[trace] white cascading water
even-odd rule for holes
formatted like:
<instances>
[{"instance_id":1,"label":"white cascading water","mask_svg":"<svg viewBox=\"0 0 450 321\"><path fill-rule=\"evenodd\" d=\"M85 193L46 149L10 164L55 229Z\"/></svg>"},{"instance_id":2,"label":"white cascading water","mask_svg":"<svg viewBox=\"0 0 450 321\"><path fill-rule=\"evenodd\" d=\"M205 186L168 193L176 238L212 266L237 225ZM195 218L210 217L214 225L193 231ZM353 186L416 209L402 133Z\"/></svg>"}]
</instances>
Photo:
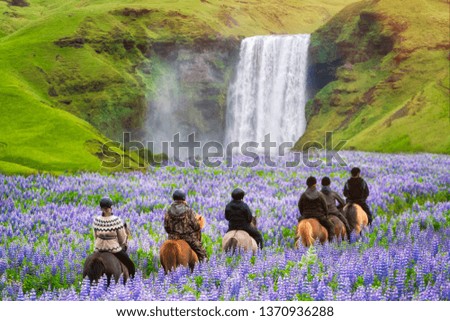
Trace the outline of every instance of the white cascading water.
<instances>
[{"instance_id":1,"label":"white cascading water","mask_svg":"<svg viewBox=\"0 0 450 321\"><path fill-rule=\"evenodd\" d=\"M305 106L307 99L306 85L307 77L307 59L310 34L300 34L298 35L264 36L249 37L243 40L240 47L240 55L235 79L228 89L225 143L236 142L243 143L252 141L261 144L266 134L270 134L271 141L280 144L284 142L290 142L295 143L304 133L306 127Z\"/></svg>"}]
</instances>

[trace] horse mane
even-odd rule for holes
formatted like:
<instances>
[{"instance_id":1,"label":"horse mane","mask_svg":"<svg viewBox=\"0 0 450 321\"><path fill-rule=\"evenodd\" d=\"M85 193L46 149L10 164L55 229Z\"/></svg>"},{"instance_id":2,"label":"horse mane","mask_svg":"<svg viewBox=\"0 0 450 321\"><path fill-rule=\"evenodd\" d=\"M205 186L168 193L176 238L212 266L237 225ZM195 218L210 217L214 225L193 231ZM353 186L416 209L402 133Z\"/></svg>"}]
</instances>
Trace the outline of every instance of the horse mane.
<instances>
[{"instance_id":1,"label":"horse mane","mask_svg":"<svg viewBox=\"0 0 450 321\"><path fill-rule=\"evenodd\" d=\"M103 274L105 269L104 263L103 262L101 258L97 257L94 257L90 265L87 272L87 276L88 276L91 283L94 281L98 281Z\"/></svg>"},{"instance_id":2,"label":"horse mane","mask_svg":"<svg viewBox=\"0 0 450 321\"><path fill-rule=\"evenodd\" d=\"M357 212L356 205L355 207L352 203L348 205L346 210L345 211L345 217L346 217L349 224L351 230L354 230L357 225L358 225L357 218Z\"/></svg>"}]
</instances>

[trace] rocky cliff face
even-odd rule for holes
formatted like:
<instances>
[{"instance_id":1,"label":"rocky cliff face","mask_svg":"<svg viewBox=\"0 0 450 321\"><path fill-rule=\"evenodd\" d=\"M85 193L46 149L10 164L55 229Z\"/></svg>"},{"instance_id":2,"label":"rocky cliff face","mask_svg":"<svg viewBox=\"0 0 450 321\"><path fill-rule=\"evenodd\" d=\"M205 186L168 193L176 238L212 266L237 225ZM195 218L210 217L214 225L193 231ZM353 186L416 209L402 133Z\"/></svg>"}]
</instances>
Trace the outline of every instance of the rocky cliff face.
<instances>
[{"instance_id":1,"label":"rocky cliff face","mask_svg":"<svg viewBox=\"0 0 450 321\"><path fill-rule=\"evenodd\" d=\"M347 7L336 17L312 35L309 55L310 59L311 89L314 95L328 84L341 78L344 82L357 81L350 75L355 64L366 62L371 59L379 61L393 50L395 41L400 30L395 30L385 24L386 17L379 13L363 11L367 6L367 2L362 2ZM307 111L307 118L317 114L323 103L320 99L314 99L310 104ZM339 106L340 98L335 95L330 97L328 103L332 106Z\"/></svg>"},{"instance_id":2,"label":"rocky cliff face","mask_svg":"<svg viewBox=\"0 0 450 321\"><path fill-rule=\"evenodd\" d=\"M450 45L448 38L448 10L448 2L436 1L425 2L418 0L413 0L406 2L399 0L376 0L359 2L348 6L311 36L310 56L311 68L315 78L313 86L314 96L307 106L306 111L308 122L306 132L296 144L296 148L301 149L309 141L324 142L325 132L333 131L335 140L347 140L345 148L384 152L417 151L448 152L450 145L450 139L440 139L442 128L448 127L444 120L448 115L448 49Z\"/></svg>"},{"instance_id":3,"label":"rocky cliff face","mask_svg":"<svg viewBox=\"0 0 450 321\"><path fill-rule=\"evenodd\" d=\"M217 39L196 39L192 44L162 43L152 43L152 49L149 55L149 63L160 76L156 76L155 87L148 95L147 133L150 138L155 131L161 133L167 138L179 131L183 136L194 132L200 140L211 140L222 141L224 133L227 89L239 51L239 40L235 38L221 38ZM160 116L168 113L166 118Z\"/></svg>"}]
</instances>

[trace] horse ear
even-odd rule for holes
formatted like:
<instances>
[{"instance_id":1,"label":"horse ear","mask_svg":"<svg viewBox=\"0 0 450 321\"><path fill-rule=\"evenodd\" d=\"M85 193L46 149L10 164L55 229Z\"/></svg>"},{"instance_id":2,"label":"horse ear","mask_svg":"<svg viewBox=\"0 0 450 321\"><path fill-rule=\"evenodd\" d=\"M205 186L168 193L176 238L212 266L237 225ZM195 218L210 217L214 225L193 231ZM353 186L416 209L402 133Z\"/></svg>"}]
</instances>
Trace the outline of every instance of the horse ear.
<instances>
[{"instance_id":1,"label":"horse ear","mask_svg":"<svg viewBox=\"0 0 450 321\"><path fill-rule=\"evenodd\" d=\"M205 227L206 223L205 218L201 215L197 215L197 219L199 223L201 229L203 229Z\"/></svg>"}]
</instances>

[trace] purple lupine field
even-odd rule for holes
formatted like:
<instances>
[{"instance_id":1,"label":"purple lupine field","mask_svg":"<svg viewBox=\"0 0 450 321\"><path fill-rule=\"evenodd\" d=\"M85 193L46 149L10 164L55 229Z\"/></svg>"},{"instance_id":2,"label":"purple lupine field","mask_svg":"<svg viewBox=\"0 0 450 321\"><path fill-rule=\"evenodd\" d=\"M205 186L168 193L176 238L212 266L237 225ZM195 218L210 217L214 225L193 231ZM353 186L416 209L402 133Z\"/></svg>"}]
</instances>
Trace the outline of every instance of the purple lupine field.
<instances>
[{"instance_id":1,"label":"purple lupine field","mask_svg":"<svg viewBox=\"0 0 450 321\"><path fill-rule=\"evenodd\" d=\"M108 175L85 173L70 175L0 176L0 300L450 300L450 156L425 154L403 155L342 152L348 166L322 166L315 168L300 166L294 168L259 166L252 168L222 166L215 168L183 168L171 166L150 169L146 172L119 173ZM310 248L294 249L294 235L298 215L297 202L309 175L320 178L328 174L332 180L332 188L341 193L351 166L360 166L371 191L368 201L375 215L373 226L360 238L351 242L318 244ZM138 270L136 278L125 285L118 283L106 288L106 279L93 286L81 278L84 258L93 250L92 220L99 214L98 200L108 194L115 202L114 213L130 225L132 233L128 251ZM163 226L164 210L171 202L171 194L177 187L188 191L188 201L194 210L205 216L207 224L203 232L203 243L209 255L209 261L196 266L193 273L182 267L165 276L159 262L159 248L166 238ZM224 207L229 200L232 189L239 186L247 192L246 201L258 219L259 228L264 235L266 247L255 255L226 256L221 250L221 239L228 227L224 217Z\"/></svg>"}]
</instances>

